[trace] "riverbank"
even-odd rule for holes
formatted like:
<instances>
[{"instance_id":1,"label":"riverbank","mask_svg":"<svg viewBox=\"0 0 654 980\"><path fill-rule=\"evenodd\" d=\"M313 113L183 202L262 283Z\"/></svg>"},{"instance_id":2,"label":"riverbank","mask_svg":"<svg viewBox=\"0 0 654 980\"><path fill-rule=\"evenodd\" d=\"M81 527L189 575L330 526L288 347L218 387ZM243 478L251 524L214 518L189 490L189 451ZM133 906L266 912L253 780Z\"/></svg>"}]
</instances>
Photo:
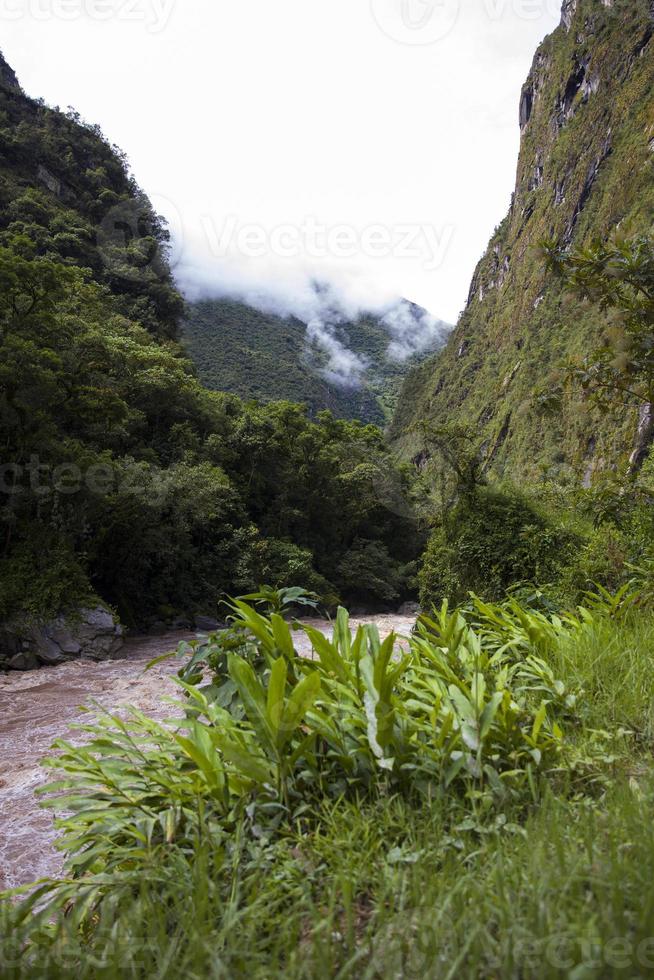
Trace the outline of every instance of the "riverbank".
<instances>
[{"instance_id":1,"label":"riverbank","mask_svg":"<svg viewBox=\"0 0 654 980\"><path fill-rule=\"evenodd\" d=\"M45 876L55 876L61 872L64 857L56 849L51 813L40 808L34 792L48 777L40 764L55 739L64 737L78 743L84 741L84 734L72 731L72 727L81 721L81 708L93 709L94 705L111 712L124 711L129 705L160 721L173 712L166 699L176 695L175 675L180 665L177 660L164 661L146 672L146 665L155 658L175 649L180 641L196 639L197 633L174 632L156 636L136 637L128 640L119 660L98 663L88 660L72 661L57 667L0 675L0 739L3 749L0 759L0 795L2 799L3 833L0 842L0 890L15 887ZM414 625L414 617L383 614L351 621L353 629L363 622L375 622L383 637L393 631L406 635ZM310 645L303 633L297 633L295 642L300 653L310 653ZM326 620L308 619L303 621L329 634L332 628Z\"/></svg>"}]
</instances>

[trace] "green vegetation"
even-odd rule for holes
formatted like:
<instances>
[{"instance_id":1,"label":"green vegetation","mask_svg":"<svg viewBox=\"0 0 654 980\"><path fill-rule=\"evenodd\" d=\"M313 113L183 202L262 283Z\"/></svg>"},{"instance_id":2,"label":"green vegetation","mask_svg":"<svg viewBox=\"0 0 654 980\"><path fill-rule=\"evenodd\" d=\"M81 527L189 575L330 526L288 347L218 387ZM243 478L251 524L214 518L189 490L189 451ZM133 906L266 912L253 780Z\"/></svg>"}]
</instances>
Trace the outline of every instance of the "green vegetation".
<instances>
[{"instance_id":1,"label":"green vegetation","mask_svg":"<svg viewBox=\"0 0 654 980\"><path fill-rule=\"evenodd\" d=\"M569 570L583 539L565 528L561 522L550 520L524 496L507 490L483 487L464 497L440 519L431 535L420 569L420 595L422 603L426 608L448 595L458 602L465 600L470 592L479 592L493 599L501 598L511 587L525 582L548 583L559 581Z\"/></svg>"},{"instance_id":2,"label":"green vegetation","mask_svg":"<svg viewBox=\"0 0 654 980\"><path fill-rule=\"evenodd\" d=\"M263 581L309 585L331 606L341 598L385 604L399 602L409 594L422 541L408 505L401 503L411 487L411 471L396 467L377 429L321 414L311 422L303 408L283 401L263 407L203 389L175 336L183 303L173 284L166 256L167 233L128 173L124 158L106 143L97 129L30 100L12 85L0 84L0 556L0 619L45 619L101 597L132 627L214 610L221 593L252 589ZM374 582L363 577L373 553L381 564ZM393 496L385 492L390 474Z\"/></svg>"},{"instance_id":3,"label":"green vegetation","mask_svg":"<svg viewBox=\"0 0 654 980\"><path fill-rule=\"evenodd\" d=\"M191 304L182 328L184 344L197 368L200 381L210 389L229 392L247 400L270 402L282 398L307 405L312 415L327 408L336 416L382 425L389 422L395 409L401 385L408 370L433 351L433 347L404 361L398 361L387 356L391 335L379 316L365 315L332 328L336 336L347 348L370 362L358 386L342 386L322 376L328 360L324 351L314 348L307 340L305 323L294 317L285 318L256 310L239 301L219 300L201 300ZM417 316L425 312L411 304L404 304Z\"/></svg>"},{"instance_id":4,"label":"green vegetation","mask_svg":"<svg viewBox=\"0 0 654 980\"><path fill-rule=\"evenodd\" d=\"M577 482L580 476L628 462L639 422L637 405L615 398L607 409L587 398L581 385L563 385L570 361L581 362L602 344L602 337L616 327L616 313L567 292L565 283L544 266L540 244L546 240L562 248L583 249L598 240L605 242L618 226L622 236L650 234L654 217L654 99L654 65L650 3L644 0L603 4L593 0L580 0L571 8L572 26L561 25L539 48L522 95L522 138L514 199L510 211L495 232L473 276L468 305L442 354L423 363L407 378L391 432L394 445L409 459L424 450L420 425L426 420L436 427L452 421L476 430L489 470L498 478L535 482L545 475L558 482ZM555 415L545 414L553 396L560 401Z\"/></svg>"},{"instance_id":5,"label":"green vegetation","mask_svg":"<svg viewBox=\"0 0 654 980\"><path fill-rule=\"evenodd\" d=\"M17 905L4 904L1 952L6 977L287 976L568 976L573 969L585 976L644 975L652 966L652 845L649 815L654 794L649 765L654 735L650 657L654 625L641 588L614 597L598 595L573 615L546 615L513 600L495 606L475 599L468 607L426 616L393 657L394 637L381 643L372 626L350 632L346 611L339 610L332 641L304 626L315 651L313 661L297 655L290 626L277 614L263 615L245 600L234 601L231 628L178 653L184 659L181 707L187 717L161 726L136 713L126 721L109 716L84 728L87 744L58 743L49 805L60 813L69 870L62 882L46 882ZM212 675L203 683L196 668L204 661Z\"/></svg>"},{"instance_id":6,"label":"green vegetation","mask_svg":"<svg viewBox=\"0 0 654 980\"><path fill-rule=\"evenodd\" d=\"M507 482L489 482L483 456L474 433L456 424L437 428L425 425L421 433L430 457L422 472L422 484L431 488L429 518L433 529L419 568L420 601L425 608L439 604L446 598L463 603L471 591L496 601L516 589L551 608L574 607L594 587L616 592L632 580L635 569L649 567L653 557L654 517L651 502L654 497L653 461L650 457L636 469L614 470L597 478L591 489L580 486L565 487L548 481L518 490Z\"/></svg>"},{"instance_id":7,"label":"green vegetation","mask_svg":"<svg viewBox=\"0 0 654 980\"><path fill-rule=\"evenodd\" d=\"M581 363L571 366L570 377L581 384L582 390L602 408L610 407L617 401L641 411L635 450L630 460L631 471L638 469L645 460L654 432L652 409L654 402L654 347L652 341L654 330L654 239L649 234L627 239L617 235L610 242L597 242L586 248L565 252L551 244L544 247L550 268L562 277L569 292L598 305L601 311L610 315L608 326L597 347L589 352ZM556 394L550 395L550 407L556 403Z\"/></svg>"},{"instance_id":8,"label":"green vegetation","mask_svg":"<svg viewBox=\"0 0 654 980\"><path fill-rule=\"evenodd\" d=\"M303 324L270 318L235 303L200 303L190 313L185 336L203 379L258 400L203 388L177 338L182 306L167 267L165 230L101 133L23 97L0 62L0 439L3 445L0 616L46 617L99 596L137 626L215 608L221 594L247 593L230 601L227 627L177 650L179 694L169 721L102 715L80 729L85 738L55 743L45 805L57 814L66 875L0 898L0 970L7 978L186 977L585 977L642 976L654 972L653 708L654 579L652 299L652 28L649 4L577 2L569 31L563 26L541 47L522 97L523 142L515 201L476 272L468 308L447 351L408 378L393 431L397 445L421 467L399 466L378 428L333 414L385 417L398 375L381 375L349 401L318 380L302 356ZM423 611L411 636L382 638L372 625L353 630L340 598L382 609L411 595L419 584ZM351 349L384 352L378 324L361 320L346 326ZM338 606L330 637L290 616ZM302 405L276 400L282 380ZM607 237L618 222L637 234Z\"/></svg>"}]
</instances>

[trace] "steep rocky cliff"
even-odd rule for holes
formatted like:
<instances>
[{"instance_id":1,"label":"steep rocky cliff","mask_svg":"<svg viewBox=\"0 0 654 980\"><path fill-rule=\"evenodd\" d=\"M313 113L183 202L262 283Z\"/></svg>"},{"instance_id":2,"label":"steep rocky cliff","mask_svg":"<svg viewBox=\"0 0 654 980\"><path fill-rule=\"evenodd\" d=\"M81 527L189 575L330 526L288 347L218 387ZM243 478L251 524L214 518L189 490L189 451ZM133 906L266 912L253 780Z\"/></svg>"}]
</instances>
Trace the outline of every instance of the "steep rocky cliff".
<instances>
[{"instance_id":1,"label":"steep rocky cliff","mask_svg":"<svg viewBox=\"0 0 654 980\"><path fill-rule=\"evenodd\" d=\"M590 480L594 471L630 456L639 425L638 410L620 407L600 415L575 389L566 394L559 414L544 417L543 406L560 381L566 363L596 344L607 324L606 315L565 295L558 281L546 272L538 247L544 239L579 245L618 231L626 234L651 228L654 209L654 5L648 0L565 0L560 27L540 45L521 95L519 109L521 143L515 190L509 212L496 230L473 276L467 306L443 353L422 364L405 382L391 436L405 457L416 457L422 450L419 423L423 420L441 424L451 419L477 427L488 467L497 474L533 478L544 472Z\"/></svg>"},{"instance_id":2,"label":"steep rocky cliff","mask_svg":"<svg viewBox=\"0 0 654 980\"><path fill-rule=\"evenodd\" d=\"M15 73L8 63L5 60L1 52L0 53L0 84L13 89L20 91L20 87Z\"/></svg>"}]
</instances>

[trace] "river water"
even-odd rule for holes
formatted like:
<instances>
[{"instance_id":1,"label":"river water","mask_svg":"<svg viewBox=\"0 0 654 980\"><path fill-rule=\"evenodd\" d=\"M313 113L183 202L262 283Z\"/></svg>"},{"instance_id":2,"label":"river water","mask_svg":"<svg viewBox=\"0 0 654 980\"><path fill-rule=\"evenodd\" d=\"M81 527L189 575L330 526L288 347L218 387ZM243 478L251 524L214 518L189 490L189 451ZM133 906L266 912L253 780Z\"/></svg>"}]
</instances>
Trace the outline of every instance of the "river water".
<instances>
[{"instance_id":1,"label":"river water","mask_svg":"<svg viewBox=\"0 0 654 980\"><path fill-rule=\"evenodd\" d=\"M173 679L180 665L177 660L168 661L145 672L147 662L175 648L181 640L196 638L196 634L171 633L160 636L132 638L126 643L124 659L98 663L82 660L70 662L60 666L22 673L0 674L0 890L14 887L48 876L57 876L61 871L64 857L54 846L55 836L51 814L40 807L33 791L48 778L48 772L39 765L55 738L65 737L74 742L84 741L84 734L71 731L71 726L80 721L80 706L92 707L94 703L115 713L132 706L157 719L169 717L172 709L164 699L167 695L175 696L178 690ZM393 631L406 636L413 628L414 618L397 614L350 620L353 630L361 623L376 623L383 638ZM312 649L303 633L296 633L296 647L301 654L309 655ZM304 620L328 634L331 630L325 620ZM92 719L87 713L82 720L86 723Z\"/></svg>"}]
</instances>

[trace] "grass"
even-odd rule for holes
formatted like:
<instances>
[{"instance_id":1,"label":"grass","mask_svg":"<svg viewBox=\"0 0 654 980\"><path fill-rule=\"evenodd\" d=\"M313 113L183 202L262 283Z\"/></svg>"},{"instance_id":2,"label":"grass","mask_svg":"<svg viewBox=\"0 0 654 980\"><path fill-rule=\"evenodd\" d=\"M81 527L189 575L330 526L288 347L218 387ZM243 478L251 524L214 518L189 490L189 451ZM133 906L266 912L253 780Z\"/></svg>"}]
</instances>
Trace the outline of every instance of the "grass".
<instances>
[{"instance_id":1,"label":"grass","mask_svg":"<svg viewBox=\"0 0 654 980\"><path fill-rule=\"evenodd\" d=\"M588 723L594 727L625 727L633 730L644 744L651 745L654 741L654 691L652 679L652 669L654 665L654 621L650 615L633 614L627 623L599 621L592 630L580 636L574 641L567 640L552 651L551 661L554 672L564 676L569 684L585 691L588 710Z\"/></svg>"},{"instance_id":2,"label":"grass","mask_svg":"<svg viewBox=\"0 0 654 980\"><path fill-rule=\"evenodd\" d=\"M573 766L543 780L537 793L495 799L471 781L465 792L450 790L422 799L378 786L376 791L320 798L312 793L291 815L277 818L274 801L256 799L245 809L217 822L201 798L195 800L196 829L177 843L156 842L140 859L124 860L111 872L111 888L85 919L81 908L94 897L79 881L70 885L70 901L56 914L33 915L29 906L3 907L2 978L234 978L450 978L598 978L654 975L654 779L651 772L654 616L634 609L620 616L593 614L586 628L551 642L543 631L533 635L537 650L570 690L581 690L577 717L566 726L577 760L592 757L596 778L580 782ZM95 868L95 885L104 874Z\"/></svg>"},{"instance_id":3,"label":"grass","mask_svg":"<svg viewBox=\"0 0 654 980\"><path fill-rule=\"evenodd\" d=\"M342 802L326 807L320 831L270 847L262 842L258 856L238 862L238 849L232 857L237 872L224 892L214 882L224 879L224 852L199 845L192 860L162 861L144 879L126 914L106 909L89 948L60 922L57 942L50 942L14 968L7 964L2 976L39 978L78 977L282 977L289 978L483 977L646 976L654 969L654 831L650 817L654 794L649 783L641 790L617 785L599 802L547 799L519 829L508 824L481 832L462 817L458 831L437 804L415 812L396 799L361 808Z\"/></svg>"}]
</instances>

